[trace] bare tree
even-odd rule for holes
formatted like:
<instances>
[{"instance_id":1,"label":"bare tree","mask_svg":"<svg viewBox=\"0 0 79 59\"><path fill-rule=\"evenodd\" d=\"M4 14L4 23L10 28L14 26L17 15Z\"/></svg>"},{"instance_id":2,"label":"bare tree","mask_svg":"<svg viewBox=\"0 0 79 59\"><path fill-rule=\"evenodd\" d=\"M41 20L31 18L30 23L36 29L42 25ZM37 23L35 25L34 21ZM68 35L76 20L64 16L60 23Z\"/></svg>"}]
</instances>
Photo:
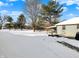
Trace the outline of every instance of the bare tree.
<instances>
[{"instance_id":1,"label":"bare tree","mask_svg":"<svg viewBox=\"0 0 79 59\"><path fill-rule=\"evenodd\" d=\"M7 17L9 16L5 15L1 17L3 18L1 20L2 26L2 30L4 28L6 21L7 23Z\"/></svg>"},{"instance_id":2,"label":"bare tree","mask_svg":"<svg viewBox=\"0 0 79 59\"><path fill-rule=\"evenodd\" d=\"M27 13L29 17L32 21L32 27L34 32L35 32L35 28L37 19L39 12L40 5L39 7L40 3L40 0L26 0L26 5Z\"/></svg>"}]
</instances>

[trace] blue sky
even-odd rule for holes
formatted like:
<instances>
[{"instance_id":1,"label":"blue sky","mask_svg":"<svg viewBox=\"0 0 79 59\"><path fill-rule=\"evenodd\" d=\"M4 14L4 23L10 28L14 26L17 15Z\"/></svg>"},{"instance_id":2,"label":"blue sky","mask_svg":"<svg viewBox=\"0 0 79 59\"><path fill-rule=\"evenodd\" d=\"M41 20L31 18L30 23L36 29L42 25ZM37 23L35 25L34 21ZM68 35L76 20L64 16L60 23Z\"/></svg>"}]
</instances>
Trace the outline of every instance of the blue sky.
<instances>
[{"instance_id":1,"label":"blue sky","mask_svg":"<svg viewBox=\"0 0 79 59\"><path fill-rule=\"evenodd\" d=\"M58 0L60 4L64 4L64 8L63 6L64 12L62 14L62 18L61 16L62 21L64 18L65 20L68 19L79 16L79 0Z\"/></svg>"},{"instance_id":2,"label":"blue sky","mask_svg":"<svg viewBox=\"0 0 79 59\"><path fill-rule=\"evenodd\" d=\"M24 4L25 6L24 2L25 4L25 0L0 0L0 14L3 15L10 15L15 19L17 19L18 15L22 14L24 10ZM62 14L62 15L61 19L64 20L65 19L69 19L74 17L79 16L79 0L59 0L57 1L61 4L64 4L63 8L64 10ZM42 3L47 3L49 1L47 0L41 0L44 2Z\"/></svg>"},{"instance_id":3,"label":"blue sky","mask_svg":"<svg viewBox=\"0 0 79 59\"><path fill-rule=\"evenodd\" d=\"M0 15L10 15L11 16L16 20L19 15L23 13L24 9L24 4L25 6L24 2L25 4L25 0L0 0Z\"/></svg>"}]
</instances>

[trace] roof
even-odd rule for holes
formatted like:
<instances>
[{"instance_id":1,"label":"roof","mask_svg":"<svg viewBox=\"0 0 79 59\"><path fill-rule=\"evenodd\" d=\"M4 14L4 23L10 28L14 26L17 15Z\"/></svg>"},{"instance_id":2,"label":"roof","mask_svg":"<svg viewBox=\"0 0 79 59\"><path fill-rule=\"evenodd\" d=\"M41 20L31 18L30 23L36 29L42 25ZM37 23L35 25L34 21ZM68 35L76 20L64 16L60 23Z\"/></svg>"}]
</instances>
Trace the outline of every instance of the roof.
<instances>
[{"instance_id":1,"label":"roof","mask_svg":"<svg viewBox=\"0 0 79 59\"><path fill-rule=\"evenodd\" d=\"M50 28L48 29L52 28L55 28L57 26L50 26L45 28Z\"/></svg>"},{"instance_id":2,"label":"roof","mask_svg":"<svg viewBox=\"0 0 79 59\"><path fill-rule=\"evenodd\" d=\"M11 22L6 22L3 24L9 24Z\"/></svg>"},{"instance_id":3,"label":"roof","mask_svg":"<svg viewBox=\"0 0 79 59\"><path fill-rule=\"evenodd\" d=\"M75 24L79 24L79 17L76 17L74 18L61 22L57 24L56 23L56 27L58 25L66 25Z\"/></svg>"}]
</instances>

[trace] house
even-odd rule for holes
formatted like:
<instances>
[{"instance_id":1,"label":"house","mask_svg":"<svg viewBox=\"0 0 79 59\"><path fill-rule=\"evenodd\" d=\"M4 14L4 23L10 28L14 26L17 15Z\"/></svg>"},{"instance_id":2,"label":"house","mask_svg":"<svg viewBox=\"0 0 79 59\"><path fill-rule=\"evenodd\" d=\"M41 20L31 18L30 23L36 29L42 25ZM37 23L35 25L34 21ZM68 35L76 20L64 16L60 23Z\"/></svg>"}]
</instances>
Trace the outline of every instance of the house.
<instances>
[{"instance_id":1,"label":"house","mask_svg":"<svg viewBox=\"0 0 79 59\"><path fill-rule=\"evenodd\" d=\"M57 24L56 25L57 31L57 35L59 35L69 37L75 37L76 33L79 32L79 17L77 17L70 19L59 23Z\"/></svg>"},{"instance_id":2,"label":"house","mask_svg":"<svg viewBox=\"0 0 79 59\"><path fill-rule=\"evenodd\" d=\"M5 25L11 23L9 22L5 21L7 22L3 22L2 27L2 29L6 29Z\"/></svg>"}]
</instances>

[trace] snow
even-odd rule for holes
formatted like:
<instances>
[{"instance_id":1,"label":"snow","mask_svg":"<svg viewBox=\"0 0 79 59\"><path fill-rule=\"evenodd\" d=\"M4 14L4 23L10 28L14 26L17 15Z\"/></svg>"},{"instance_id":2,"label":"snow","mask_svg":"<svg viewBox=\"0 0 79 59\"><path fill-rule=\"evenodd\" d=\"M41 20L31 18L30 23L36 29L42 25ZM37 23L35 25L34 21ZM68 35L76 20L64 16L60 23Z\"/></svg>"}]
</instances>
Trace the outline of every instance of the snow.
<instances>
[{"instance_id":1,"label":"snow","mask_svg":"<svg viewBox=\"0 0 79 59\"><path fill-rule=\"evenodd\" d=\"M28 31L24 30L26 31L21 31L15 30L17 31L11 30L12 31L7 31L13 34L18 35L31 36L48 36L47 32L43 31L42 31L38 32L40 31L33 32L33 30L26 30ZM74 39L70 39L62 37L57 38L59 37L52 37L52 39L55 39L57 41L63 41L68 43L74 46L79 47L79 41L78 41ZM48 38L48 40L49 40L49 39Z\"/></svg>"},{"instance_id":2,"label":"snow","mask_svg":"<svg viewBox=\"0 0 79 59\"><path fill-rule=\"evenodd\" d=\"M53 40L61 42L65 42L71 44L72 46L79 47L79 41L75 39L71 39L63 37L52 37L52 41Z\"/></svg>"},{"instance_id":3,"label":"snow","mask_svg":"<svg viewBox=\"0 0 79 59\"><path fill-rule=\"evenodd\" d=\"M0 44L0 48L1 48L3 52L3 56L1 54L1 57L10 57L10 58L15 57L19 57L19 58L23 57L38 58L52 58L50 57L55 58L59 58L57 57L62 58L66 58L71 57L71 58L75 57L75 58L79 57L79 53L64 46L58 43L57 43L55 39L56 39L56 37L52 38L53 37L41 36L35 36L37 37L33 36L35 37L31 36L32 37L24 36L18 36L12 35L8 33L4 32L5 33L0 33L1 34L2 34L0 38L1 39L0 42L1 40ZM5 38L6 38L8 39L3 39L4 37L3 36L5 36Z\"/></svg>"},{"instance_id":4,"label":"snow","mask_svg":"<svg viewBox=\"0 0 79 59\"><path fill-rule=\"evenodd\" d=\"M79 47L79 41L74 39L70 39L62 37L60 38L58 38L57 41L61 41L59 42L63 41L68 43L76 47Z\"/></svg>"},{"instance_id":5,"label":"snow","mask_svg":"<svg viewBox=\"0 0 79 59\"><path fill-rule=\"evenodd\" d=\"M72 57L77 57L77 56L76 52L73 51L75 50L72 50L68 48L67 48L64 46L56 42L59 40L55 40L60 38L55 37L48 37L45 41L44 43L46 43L46 45L54 51L56 55L58 55L64 58L69 56ZM73 54L75 53L75 55Z\"/></svg>"},{"instance_id":6,"label":"snow","mask_svg":"<svg viewBox=\"0 0 79 59\"><path fill-rule=\"evenodd\" d=\"M24 31L18 30L0 30L3 32L8 32L13 34L16 35L29 36L34 36L32 37L37 36L47 36L48 37L48 35L46 31L39 31L33 32L33 30L22 30ZM53 37L51 38L57 41L61 41L59 42L63 41L68 43L74 46L79 47L79 41L78 41L74 39L70 39L63 37L58 37L60 38L56 37ZM48 40L49 40L50 39L48 39Z\"/></svg>"},{"instance_id":7,"label":"snow","mask_svg":"<svg viewBox=\"0 0 79 59\"><path fill-rule=\"evenodd\" d=\"M62 25L73 24L79 24L79 17L74 17L74 18L61 22L55 25Z\"/></svg>"},{"instance_id":8,"label":"snow","mask_svg":"<svg viewBox=\"0 0 79 59\"><path fill-rule=\"evenodd\" d=\"M31 36L48 36L47 32L45 31L39 31L33 32L33 30L29 30L21 31L16 31L18 30L15 31L11 30L13 31L8 31L13 34L18 35Z\"/></svg>"},{"instance_id":9,"label":"snow","mask_svg":"<svg viewBox=\"0 0 79 59\"><path fill-rule=\"evenodd\" d=\"M45 31L39 32L40 31L33 32L32 30L22 31L18 30L20 31L16 30L17 31L11 30L12 31L6 30L2 30L4 31L0 31L0 37L1 35L0 40L0 48L1 54L0 52L0 57L20 57L18 58L23 57L28 57L32 58L30 57L34 58L32 57L36 58L37 56L37 58L42 57L40 58L44 57L42 58L48 58L49 56L49 58L53 57L54 58L77 58L78 57L79 59L79 52L76 51L64 46L61 44L57 43L57 41L63 41L79 47L79 41L73 40L75 39L70 39L62 37L48 37L46 32ZM38 34L40 35L37 35ZM5 39L6 38L8 39Z\"/></svg>"},{"instance_id":10,"label":"snow","mask_svg":"<svg viewBox=\"0 0 79 59\"><path fill-rule=\"evenodd\" d=\"M16 35L29 36L34 36L32 37L37 36L47 36L48 37L48 35L46 31L39 31L33 32L33 30L22 30L24 31L18 30L0 30L3 32L8 32L13 34ZM53 37L51 38L57 41L61 41L59 42L63 41L68 43L74 46L79 47L79 41L75 40L76 39L71 39L63 37ZM48 39L48 40L49 40L50 39Z\"/></svg>"}]
</instances>

